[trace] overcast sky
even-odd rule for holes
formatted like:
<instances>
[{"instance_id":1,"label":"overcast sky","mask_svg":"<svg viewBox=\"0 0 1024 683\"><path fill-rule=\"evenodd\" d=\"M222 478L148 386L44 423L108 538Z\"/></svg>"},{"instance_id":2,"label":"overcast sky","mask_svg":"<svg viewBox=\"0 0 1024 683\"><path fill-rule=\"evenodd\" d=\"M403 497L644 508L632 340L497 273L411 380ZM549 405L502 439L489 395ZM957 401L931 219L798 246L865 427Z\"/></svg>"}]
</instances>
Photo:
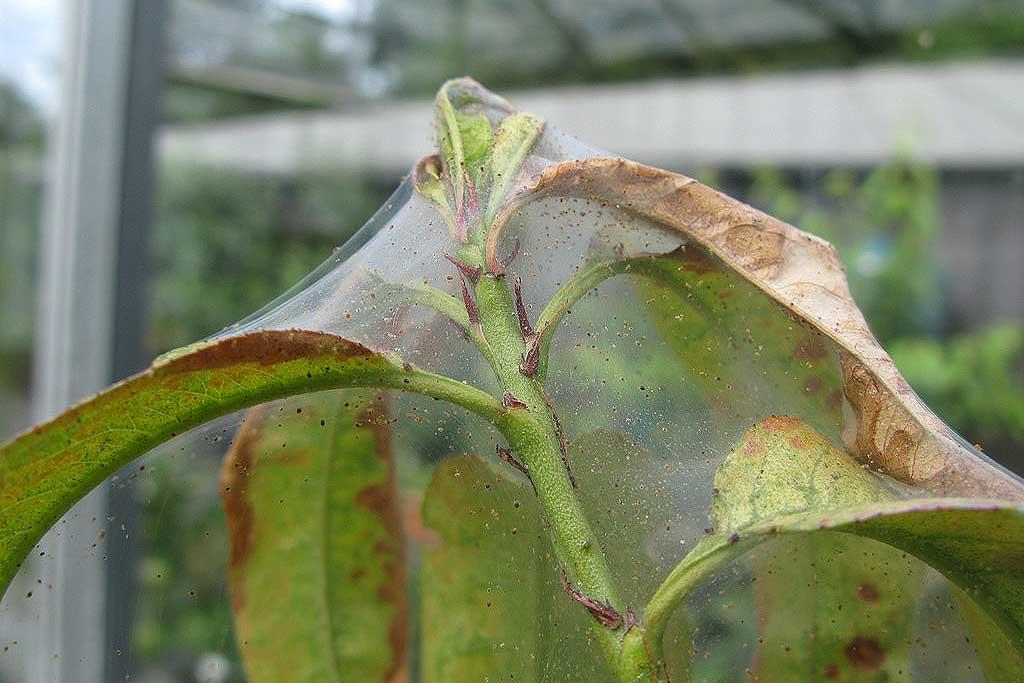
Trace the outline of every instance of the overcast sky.
<instances>
[{"instance_id":1,"label":"overcast sky","mask_svg":"<svg viewBox=\"0 0 1024 683\"><path fill-rule=\"evenodd\" d=\"M342 21L352 19L360 4L368 4L365 0L361 3L357 0L275 0L274 4L285 10L300 10L313 12L331 20Z\"/></svg>"},{"instance_id":2,"label":"overcast sky","mask_svg":"<svg viewBox=\"0 0 1024 683\"><path fill-rule=\"evenodd\" d=\"M60 0L0 0L0 79L13 83L24 96L47 113L51 112L56 100L59 45L60 41L59 10Z\"/></svg>"}]
</instances>

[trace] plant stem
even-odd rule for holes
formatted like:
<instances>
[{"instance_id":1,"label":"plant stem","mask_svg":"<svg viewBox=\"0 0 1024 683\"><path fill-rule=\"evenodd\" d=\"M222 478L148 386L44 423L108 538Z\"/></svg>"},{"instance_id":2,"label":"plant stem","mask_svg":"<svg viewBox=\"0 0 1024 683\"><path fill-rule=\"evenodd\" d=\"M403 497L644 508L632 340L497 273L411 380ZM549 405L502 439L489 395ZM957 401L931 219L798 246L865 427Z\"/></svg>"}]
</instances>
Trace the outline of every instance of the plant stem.
<instances>
[{"instance_id":1,"label":"plant stem","mask_svg":"<svg viewBox=\"0 0 1024 683\"><path fill-rule=\"evenodd\" d=\"M540 336L541 352L537 375L541 382L545 382L547 371L547 359L554 332L563 318L569 312L570 307L604 280L627 268L624 261L613 261L597 260L588 262L569 279L556 293L544 308L537 320L537 329Z\"/></svg>"},{"instance_id":2,"label":"plant stem","mask_svg":"<svg viewBox=\"0 0 1024 683\"><path fill-rule=\"evenodd\" d=\"M539 499L550 524L551 538L557 556L586 595L594 600L606 602L621 613L621 605L604 553L587 520L563 460L562 447L555 417L540 382L520 372L520 362L526 350L526 344L519 327L512 295L502 279L485 274L479 278L475 288L477 305L484 337L491 350L496 375L502 389L527 407L509 410L510 417L500 428L515 453L528 469ZM616 664L622 646L617 631L595 624L596 631L609 660Z\"/></svg>"},{"instance_id":3,"label":"plant stem","mask_svg":"<svg viewBox=\"0 0 1024 683\"><path fill-rule=\"evenodd\" d=\"M746 541L731 545L728 540L715 537L709 537L704 539L672 570L652 596L644 611L645 625L652 640L660 642L669 616L681 600L713 573L750 547Z\"/></svg>"},{"instance_id":4,"label":"plant stem","mask_svg":"<svg viewBox=\"0 0 1024 683\"><path fill-rule=\"evenodd\" d=\"M573 304L606 279L624 272L658 281L670 276L678 266L672 254L589 261L568 279L547 304L537 320L534 344L540 344L540 359L533 377L524 374L521 364L528 347L516 310L516 304L503 278L481 271L474 286L473 315L453 305L458 300L439 290L417 289L412 298L445 314L466 331L491 366L503 391L515 404L491 421L502 433L526 469L551 526L552 545L561 564L569 570L586 598L606 603L621 616L624 612L603 552L586 519L569 472L559 420L544 390L550 345L555 331ZM711 551L703 558L696 548L687 572L677 567L655 594L643 614L644 623L626 623L624 633L595 622L595 630L610 664L622 681L659 683L663 670L662 637L667 616L682 597L705 575L719 566L717 554ZM464 264L475 267L483 263L481 253L471 246L459 252Z\"/></svg>"},{"instance_id":5,"label":"plant stem","mask_svg":"<svg viewBox=\"0 0 1024 683\"><path fill-rule=\"evenodd\" d=\"M378 378L371 384L365 386L384 387L420 394L438 400L444 400L472 412L497 425L503 424L508 418L508 411L488 393L470 384L441 375L428 372L411 366L401 374L395 377ZM362 386L353 382L352 386Z\"/></svg>"}]
</instances>

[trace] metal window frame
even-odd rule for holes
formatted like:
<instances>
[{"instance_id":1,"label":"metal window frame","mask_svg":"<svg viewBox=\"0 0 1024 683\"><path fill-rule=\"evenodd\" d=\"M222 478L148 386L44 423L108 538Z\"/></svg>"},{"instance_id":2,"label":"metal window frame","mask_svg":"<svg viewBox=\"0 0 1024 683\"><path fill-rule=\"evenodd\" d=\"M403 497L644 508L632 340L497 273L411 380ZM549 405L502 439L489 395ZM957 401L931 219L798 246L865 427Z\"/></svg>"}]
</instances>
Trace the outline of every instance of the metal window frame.
<instances>
[{"instance_id":1,"label":"metal window frame","mask_svg":"<svg viewBox=\"0 0 1024 683\"><path fill-rule=\"evenodd\" d=\"M159 96L162 86L166 0L64 0L61 6L62 63L59 109L51 130L41 235L32 400L32 420L43 420L141 366L144 360L142 337L145 316L148 239L153 193L153 141L159 118ZM132 536L122 526L131 510L124 495L114 499L103 485L69 511L42 540L8 592L3 628L21 646L12 654L23 680L79 683L124 680L129 671ZM96 541L102 530L108 530L105 541ZM34 600L16 600L32 591Z\"/></svg>"}]
</instances>

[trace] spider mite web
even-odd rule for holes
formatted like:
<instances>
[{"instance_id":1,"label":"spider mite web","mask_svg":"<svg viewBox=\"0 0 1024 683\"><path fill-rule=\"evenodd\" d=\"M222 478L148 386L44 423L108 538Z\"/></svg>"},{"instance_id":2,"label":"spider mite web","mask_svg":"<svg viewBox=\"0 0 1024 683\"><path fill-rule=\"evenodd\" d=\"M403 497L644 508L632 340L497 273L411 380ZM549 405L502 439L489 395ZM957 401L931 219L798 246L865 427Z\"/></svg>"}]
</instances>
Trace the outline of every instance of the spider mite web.
<instances>
[{"instance_id":1,"label":"spider mite web","mask_svg":"<svg viewBox=\"0 0 1024 683\"><path fill-rule=\"evenodd\" d=\"M564 425L581 498L621 587L624 602L639 612L661 581L707 531L715 471L751 426L769 416L784 415L802 420L840 446L850 409L841 390L842 349L796 321L753 284L708 256L701 267L682 272L676 292L627 275L606 279L573 306L553 338L547 388ZM590 616L563 595L558 568L527 481L494 454L503 439L491 426L453 406L416 396L345 390L285 399L263 407L267 429L330 427L309 420L328 400L366 416L388 431L406 548L405 582L419 597L410 604L409 673L415 680L430 680L436 598L422 578L439 543L429 512L442 494L430 481L449 459L478 454L504 493L481 504L499 531L502 517L519 520L516 534L493 544L482 526L479 554L462 559L469 571L487 576L494 605L515 605L517 614L489 614L481 619L525 619L531 626L510 641L486 643L485 652L512 652L522 681L612 680L590 635ZM897 660L907 667L896 680L980 680L980 671L948 582L919 562L871 540L834 540L812 545L769 545L714 576L681 608L666 633L665 658L675 680L742 680L761 658L767 607L783 590L768 577L791 571L814 602L807 607L810 627L844 609L902 634L895 651L875 652L867 639L844 666L882 669ZM248 417L243 411L181 436L145 456L109 484L113 495L133 497L140 511L133 519L96 520L93 536L75 539L83 558L103 552L103 535L134 535L142 547L160 542L136 571L133 604L139 626L131 636L141 671L166 661L172 648L227 676L200 680L242 680L225 583L229 544L220 505L220 462ZM302 329L329 332L500 395L490 369L451 321L409 299L408 286L431 285L459 298L458 272L447 259L453 247L443 218L406 180L357 234L291 290L216 337L264 329ZM526 205L513 216L500 247L503 254L517 253L507 277L521 277L526 312L534 319L560 286L590 260L702 250L683 236L607 202L552 196ZM607 155L548 125L525 162L519 183L558 162ZM914 589L893 603L857 600L870 591L856 572L865 566ZM898 498L925 495L910 485L878 475ZM175 553L185 553L202 567L172 576ZM506 659L496 658L491 672L484 657L480 674L504 681ZM852 569L834 569L832 561L845 553L868 558ZM1 609L32 614L12 588ZM810 647L806 631L790 633L793 648ZM161 633L161 624L187 623L195 629ZM849 595L835 593L837 580L848 580Z\"/></svg>"}]
</instances>

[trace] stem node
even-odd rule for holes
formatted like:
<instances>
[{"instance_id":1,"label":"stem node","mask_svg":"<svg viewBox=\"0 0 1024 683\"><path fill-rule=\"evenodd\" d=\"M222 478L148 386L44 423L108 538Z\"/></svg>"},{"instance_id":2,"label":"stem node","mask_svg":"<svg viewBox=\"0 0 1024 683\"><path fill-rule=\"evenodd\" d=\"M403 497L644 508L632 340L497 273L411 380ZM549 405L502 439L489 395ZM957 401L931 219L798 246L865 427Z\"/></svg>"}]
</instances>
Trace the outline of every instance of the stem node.
<instances>
[{"instance_id":1,"label":"stem node","mask_svg":"<svg viewBox=\"0 0 1024 683\"><path fill-rule=\"evenodd\" d=\"M445 253L444 258L453 264L459 270L461 274L472 282L476 281L482 273L482 267L478 266L472 267L452 256Z\"/></svg>"},{"instance_id":2,"label":"stem node","mask_svg":"<svg viewBox=\"0 0 1024 683\"><path fill-rule=\"evenodd\" d=\"M562 568L561 575L561 582L563 590L574 600L585 606L601 625L612 630L617 630L623 626L624 620L622 615L606 602L595 600L585 595L573 586L569 581L566 571Z\"/></svg>"},{"instance_id":3,"label":"stem node","mask_svg":"<svg viewBox=\"0 0 1024 683\"><path fill-rule=\"evenodd\" d=\"M524 409L528 407L528 405L514 396L510 391L506 390L503 394L502 399L502 403L506 408L515 409Z\"/></svg>"},{"instance_id":4,"label":"stem node","mask_svg":"<svg viewBox=\"0 0 1024 683\"><path fill-rule=\"evenodd\" d=\"M530 482L535 494L537 494L537 490L532 478L527 467L516 459L512 454L512 449L504 448L500 446L496 446L496 451L499 457L505 462L524 474Z\"/></svg>"}]
</instances>

